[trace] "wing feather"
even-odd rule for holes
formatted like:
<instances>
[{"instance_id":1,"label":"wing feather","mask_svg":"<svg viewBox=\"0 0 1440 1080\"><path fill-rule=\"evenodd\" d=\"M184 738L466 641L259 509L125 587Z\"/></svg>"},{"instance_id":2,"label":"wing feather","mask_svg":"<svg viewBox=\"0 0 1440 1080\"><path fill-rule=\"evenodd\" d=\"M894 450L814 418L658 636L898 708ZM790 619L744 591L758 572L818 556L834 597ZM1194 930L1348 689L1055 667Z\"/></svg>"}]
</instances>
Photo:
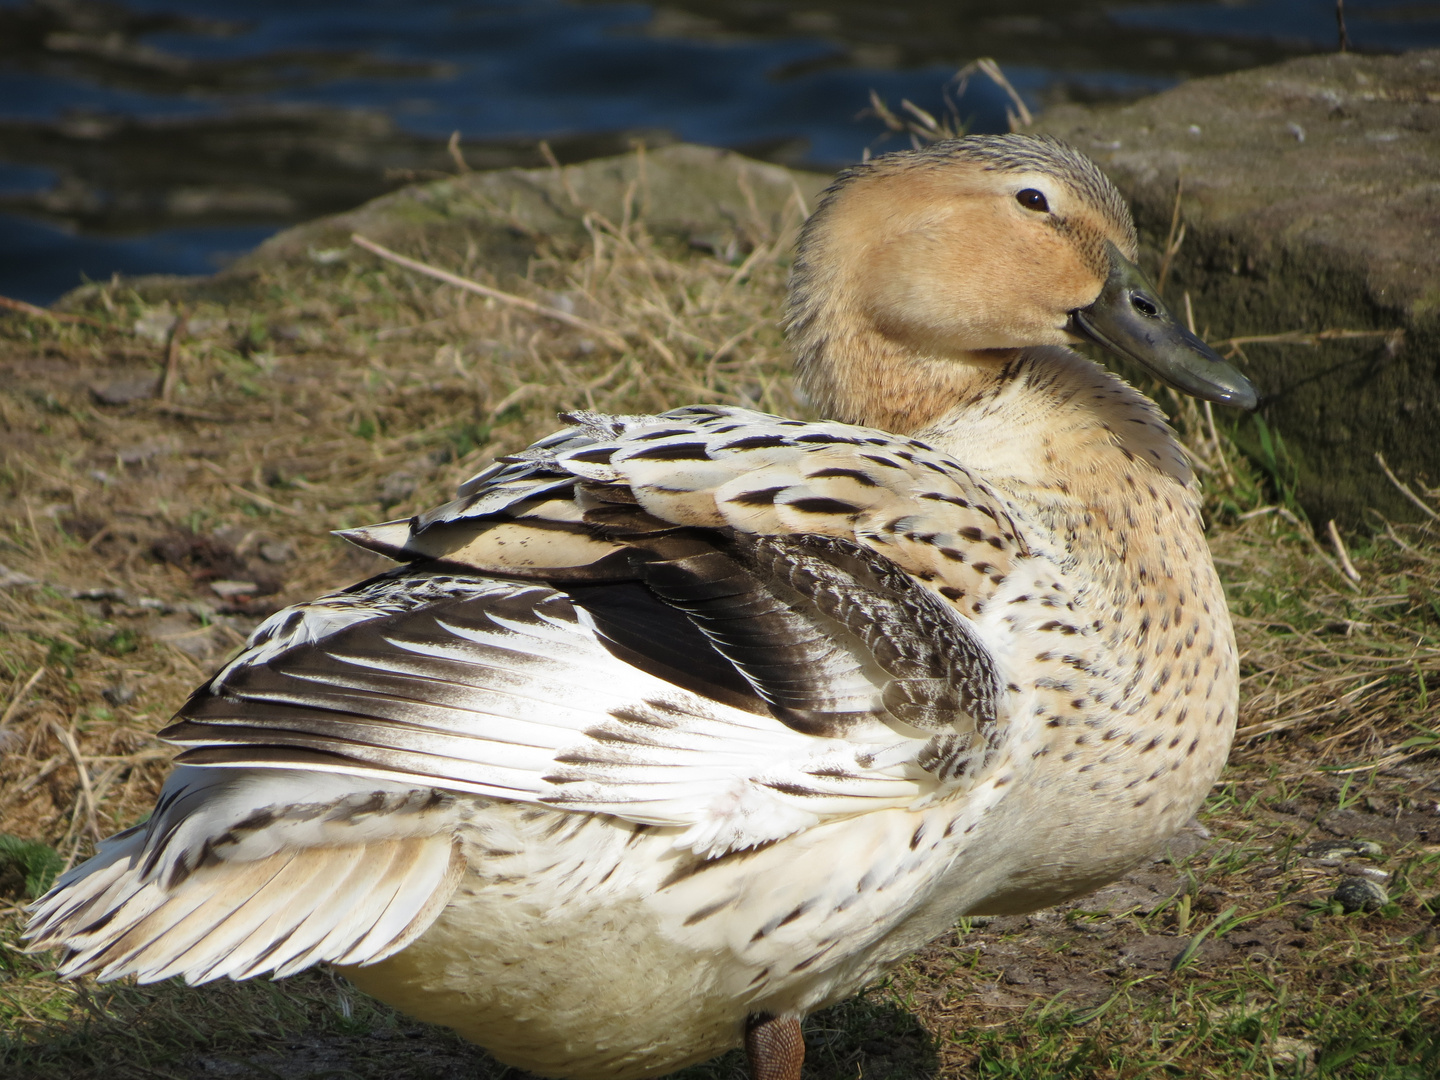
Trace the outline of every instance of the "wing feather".
<instances>
[{"instance_id":1,"label":"wing feather","mask_svg":"<svg viewBox=\"0 0 1440 1080\"><path fill-rule=\"evenodd\" d=\"M426 929L449 899L465 866L451 835L457 822L453 801L426 790L343 777L328 778L294 772L181 769L172 774L152 821L107 840L93 859L68 873L36 904L28 933L34 948L63 946L62 975L96 973L104 981L132 974L145 983L181 974L191 983L294 971L315 962L374 963L403 947Z\"/></svg>"},{"instance_id":2,"label":"wing feather","mask_svg":"<svg viewBox=\"0 0 1440 1080\"><path fill-rule=\"evenodd\" d=\"M766 842L830 817L847 816L883 805L907 805L934 792L936 777L917 764L931 735L886 713L872 673L801 614L790 612L788 647L817 650L776 660L776 638L746 641L739 629L760 620L736 615L727 631L696 636L719 664L738 658L727 693L739 697L746 673L769 694L814 704L813 683L825 691L826 673L863 684L865 702L853 701L843 738L837 728L820 737L778 717L752 685L746 709L696 692L628 662L612 650L583 603L600 610L598 585L577 590L581 607L556 590L516 581L447 575L445 584L421 583L425 570L384 576L368 586L383 617L354 620L321 636L287 620L293 646L277 654L271 634L194 696L164 735L186 748L182 763L230 767L284 767L424 783L455 791L614 815L647 824L681 827L683 836L723 850ZM662 599L629 586L627 603L670 609ZM412 589L430 599L412 606L390 596ZM316 617L334 622L321 599ZM343 594L348 604L366 595L353 590Z\"/></svg>"},{"instance_id":3,"label":"wing feather","mask_svg":"<svg viewBox=\"0 0 1440 1080\"><path fill-rule=\"evenodd\" d=\"M739 800L799 799L804 812L772 814L772 827L733 835L736 845L761 842L797 820L860 812L907 784L909 801L974 778L998 743L1004 683L1000 666L969 623L1015 560L1027 557L1023 539L997 496L956 463L920 442L836 424L783 421L742 410L699 407L651 418L576 416L578 424L466 483L458 500L409 523L417 565L262 626L251 656L238 659L186 708L166 736L190 748L183 759L198 764L278 764L422 779L460 791L592 809L690 830ZM579 531L607 554L550 584L494 579L446 569L467 563L496 529L513 538ZM486 570L533 578L535 561L488 549ZM838 786L818 791L813 762L833 756L832 739L842 745ZM370 620L341 609L348 604L381 613ZM443 535L463 536L465 545L447 550Z\"/></svg>"},{"instance_id":4,"label":"wing feather","mask_svg":"<svg viewBox=\"0 0 1440 1080\"><path fill-rule=\"evenodd\" d=\"M551 580L608 578L622 555L611 536L587 535L585 545L567 549L541 528L575 529L576 482L623 487L630 499L659 520L672 524L774 535L806 534L840 537L876 551L968 617L979 617L1004 581L1032 555L1014 506L955 460L918 440L834 422L799 422L728 406L694 406L658 416L625 418L576 413L577 426L532 447L515 463L501 464L467 482L466 496L407 523L387 522L384 542L358 529L342 536L401 561L429 557L474 570ZM535 557L516 546L528 529L532 535ZM560 566L569 550L576 565ZM494 545L482 539L491 530L497 535Z\"/></svg>"}]
</instances>

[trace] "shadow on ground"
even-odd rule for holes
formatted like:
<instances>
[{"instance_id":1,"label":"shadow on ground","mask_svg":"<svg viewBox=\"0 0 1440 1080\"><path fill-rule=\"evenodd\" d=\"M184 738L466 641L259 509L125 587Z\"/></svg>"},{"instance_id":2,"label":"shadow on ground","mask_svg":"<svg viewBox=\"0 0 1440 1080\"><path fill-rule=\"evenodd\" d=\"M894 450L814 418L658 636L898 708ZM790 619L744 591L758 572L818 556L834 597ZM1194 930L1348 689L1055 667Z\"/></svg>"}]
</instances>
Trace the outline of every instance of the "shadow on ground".
<instances>
[{"instance_id":1,"label":"shadow on ground","mask_svg":"<svg viewBox=\"0 0 1440 1080\"><path fill-rule=\"evenodd\" d=\"M0 1035L0 1062L4 1075L27 1080L121 1080L161 1077L171 1080L340 1080L519 1080L528 1075L507 1067L444 1029L415 1023L356 992L342 977L319 970L280 982L221 983L192 989L177 981L149 986L66 986L66 991L82 1006L68 1020L31 1031L28 1038ZM862 996L813 1016L806 1024L808 1078L859 1076L881 1080L929 1080L939 1074L932 1039L915 1016L895 1002L876 996ZM738 1080L746 1074L743 1054L738 1051L676 1074L677 1080ZM1 963L8 977L21 966L44 967L43 958L21 957L11 951Z\"/></svg>"}]
</instances>

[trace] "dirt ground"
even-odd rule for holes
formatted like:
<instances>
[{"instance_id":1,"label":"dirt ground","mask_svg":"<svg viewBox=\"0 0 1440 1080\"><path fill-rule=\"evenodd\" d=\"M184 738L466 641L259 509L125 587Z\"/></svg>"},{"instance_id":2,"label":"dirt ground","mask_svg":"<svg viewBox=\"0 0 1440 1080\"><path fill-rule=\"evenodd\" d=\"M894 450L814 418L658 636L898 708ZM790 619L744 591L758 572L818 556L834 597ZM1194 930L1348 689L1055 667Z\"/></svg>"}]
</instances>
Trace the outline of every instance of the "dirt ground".
<instances>
[{"instance_id":1,"label":"dirt ground","mask_svg":"<svg viewBox=\"0 0 1440 1080\"><path fill-rule=\"evenodd\" d=\"M709 399L798 412L775 319L794 225L686 242L594 216L585 242L538 241L522 273L499 281L467 262L464 245L408 252L541 304L541 313L440 285L356 250L312 252L199 289L182 283L96 284L69 301L62 320L16 310L0 316L0 910L0 1074L28 1077L497 1077L508 1071L446 1033L399 1018L323 970L278 983L205 986L62 983L18 942L24 902L57 867L85 857L98 838L145 817L172 752L152 736L179 703L269 612L375 572L383 563L332 538L327 530L407 515L443 499L464 476L551 428L565 406L632 412ZM1204 474L1213 549L1230 593L1245 665L1241 733L1230 767L1197 820L1146 865L1093 896L1027 917L964 920L876 988L807 1022L810 1077L1433 1077L1440 1074L1440 725L1440 499L1418 478L1401 478L1432 515L1332 540L1285 497L1283 446L1263 462L1247 460L1193 404L1162 396ZM691 1071L695 1080L742 1074L734 1055Z\"/></svg>"}]
</instances>

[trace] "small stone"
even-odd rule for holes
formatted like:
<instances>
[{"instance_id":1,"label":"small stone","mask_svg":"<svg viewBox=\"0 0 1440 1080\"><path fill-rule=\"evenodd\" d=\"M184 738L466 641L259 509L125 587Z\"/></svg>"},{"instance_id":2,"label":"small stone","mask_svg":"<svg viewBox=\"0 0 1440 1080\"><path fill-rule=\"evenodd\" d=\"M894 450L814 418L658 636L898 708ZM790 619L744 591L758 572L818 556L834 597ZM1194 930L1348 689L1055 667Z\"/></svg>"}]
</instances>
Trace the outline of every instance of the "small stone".
<instances>
[{"instance_id":1,"label":"small stone","mask_svg":"<svg viewBox=\"0 0 1440 1080\"><path fill-rule=\"evenodd\" d=\"M141 445L122 449L116 452L116 460L121 464L127 466L136 466L145 464L153 459L171 454L174 450L170 446L160 442L151 442Z\"/></svg>"},{"instance_id":2,"label":"small stone","mask_svg":"<svg viewBox=\"0 0 1440 1080\"><path fill-rule=\"evenodd\" d=\"M1168 840L1159 857L1164 861L1173 864L1181 863L1205 850L1208 846L1209 832L1202 827L1194 828L1187 827L1178 832Z\"/></svg>"},{"instance_id":3,"label":"small stone","mask_svg":"<svg viewBox=\"0 0 1440 1080\"><path fill-rule=\"evenodd\" d=\"M413 495L419 486L419 479L408 471L401 470L390 474L382 481L380 492L380 502L387 507L404 501Z\"/></svg>"},{"instance_id":4,"label":"small stone","mask_svg":"<svg viewBox=\"0 0 1440 1080\"><path fill-rule=\"evenodd\" d=\"M70 594L75 600L98 602L111 602L129 605L128 594L122 590L110 587L98 587L94 588L75 590Z\"/></svg>"},{"instance_id":5,"label":"small stone","mask_svg":"<svg viewBox=\"0 0 1440 1080\"><path fill-rule=\"evenodd\" d=\"M125 683L116 683L102 690L102 695L111 705L121 706L129 704L137 697L138 689L133 685Z\"/></svg>"},{"instance_id":6,"label":"small stone","mask_svg":"<svg viewBox=\"0 0 1440 1080\"><path fill-rule=\"evenodd\" d=\"M1299 1063L1303 1065L1309 1065L1315 1057L1317 1049L1315 1044L1287 1036L1276 1036L1272 1044L1271 1051L1273 1061L1279 1064Z\"/></svg>"},{"instance_id":7,"label":"small stone","mask_svg":"<svg viewBox=\"0 0 1440 1080\"><path fill-rule=\"evenodd\" d=\"M1338 902L1346 913L1375 911L1389 903L1388 892L1377 883L1365 877L1357 876L1344 877L1330 898Z\"/></svg>"},{"instance_id":8,"label":"small stone","mask_svg":"<svg viewBox=\"0 0 1440 1080\"><path fill-rule=\"evenodd\" d=\"M197 625L193 616L188 613L178 611L158 619L148 630L153 640L173 647L199 661L209 660L223 648L225 644L219 638L218 626L210 625Z\"/></svg>"},{"instance_id":9,"label":"small stone","mask_svg":"<svg viewBox=\"0 0 1440 1080\"><path fill-rule=\"evenodd\" d=\"M132 330L136 336L158 344L165 342L178 318L166 302L157 308L149 310L136 319Z\"/></svg>"},{"instance_id":10,"label":"small stone","mask_svg":"<svg viewBox=\"0 0 1440 1080\"><path fill-rule=\"evenodd\" d=\"M194 338L201 338L212 335L224 330L228 327L228 320L221 318L192 318L187 321L187 336Z\"/></svg>"},{"instance_id":11,"label":"small stone","mask_svg":"<svg viewBox=\"0 0 1440 1080\"><path fill-rule=\"evenodd\" d=\"M158 375L150 374L133 377L116 379L102 385L92 385L90 389L92 395L98 403L108 405L122 405L153 398L159 390L160 379Z\"/></svg>"},{"instance_id":12,"label":"small stone","mask_svg":"<svg viewBox=\"0 0 1440 1080\"><path fill-rule=\"evenodd\" d=\"M1079 909L1088 913L1103 913L1111 915L1119 915L1137 911L1147 913L1169 899L1175 890L1175 881L1173 877L1160 883L1140 882L1133 880L1134 874L1129 877L1089 895L1079 902ZM1095 930L1096 926L1079 923L1077 928Z\"/></svg>"},{"instance_id":13,"label":"small stone","mask_svg":"<svg viewBox=\"0 0 1440 1080\"><path fill-rule=\"evenodd\" d=\"M550 292L547 297L550 306L567 314L574 315L578 311L574 292Z\"/></svg>"},{"instance_id":14,"label":"small stone","mask_svg":"<svg viewBox=\"0 0 1440 1080\"><path fill-rule=\"evenodd\" d=\"M274 564L281 564L292 560L295 555L293 547L288 543L281 541L266 541L259 546L258 553L264 561Z\"/></svg>"},{"instance_id":15,"label":"small stone","mask_svg":"<svg viewBox=\"0 0 1440 1080\"><path fill-rule=\"evenodd\" d=\"M717 231L706 233L693 233L687 241L692 248L709 252L722 261L732 263L739 257L740 253L738 238L730 231Z\"/></svg>"},{"instance_id":16,"label":"small stone","mask_svg":"<svg viewBox=\"0 0 1440 1080\"><path fill-rule=\"evenodd\" d=\"M10 588L35 584L37 580L30 576L0 564L0 588Z\"/></svg>"},{"instance_id":17,"label":"small stone","mask_svg":"<svg viewBox=\"0 0 1440 1080\"><path fill-rule=\"evenodd\" d=\"M258 586L255 582L234 580L218 580L210 583L210 588L219 596L224 599L231 599L241 596L254 595L258 590Z\"/></svg>"},{"instance_id":18,"label":"small stone","mask_svg":"<svg viewBox=\"0 0 1440 1080\"><path fill-rule=\"evenodd\" d=\"M1372 841L1349 838L1336 840L1318 840L1307 846L1302 853L1303 857L1337 864L1347 858L1357 857L1371 859L1379 859L1383 857L1383 850L1380 845Z\"/></svg>"}]
</instances>

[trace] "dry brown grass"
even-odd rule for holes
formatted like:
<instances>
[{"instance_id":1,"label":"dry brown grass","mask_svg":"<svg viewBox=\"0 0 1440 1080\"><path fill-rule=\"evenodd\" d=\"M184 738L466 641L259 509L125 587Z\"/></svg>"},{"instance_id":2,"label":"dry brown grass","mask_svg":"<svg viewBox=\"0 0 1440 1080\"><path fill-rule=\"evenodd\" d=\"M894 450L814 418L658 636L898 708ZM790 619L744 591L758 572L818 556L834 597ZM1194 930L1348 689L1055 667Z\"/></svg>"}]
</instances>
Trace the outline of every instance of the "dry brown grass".
<instances>
[{"instance_id":1,"label":"dry brown grass","mask_svg":"<svg viewBox=\"0 0 1440 1080\"><path fill-rule=\"evenodd\" d=\"M0 794L0 831L56 847L66 864L86 855L97 838L146 815L170 754L152 735L187 694L272 609L365 576L380 564L328 536L328 530L409 514L446 498L459 479L550 429L563 408L643 413L694 401L722 401L799 414L776 318L799 207L778 232L749 222L702 250L651 236L636 215L586 215L585 243L542 242L523 280L485 283L573 317L569 323L433 281L355 250L328 276L296 263L268 266L238 300L190 299L173 330L174 309L121 283L92 288L77 305L95 325L16 313L0 316ZM818 1018L810 1030L816 1067L847 1075L1136 1076L1164 1057L1185 1075L1238 1075L1237 1045L1275 1065L1282 1037L1314 1048L1280 1062L1280 1074L1408 1076L1436 1022L1433 904L1440 835L1415 824L1436 801L1440 660L1440 530L1378 522L1368 536L1343 538L1358 584L1286 499L1273 462L1248 462L1194 403L1166 399L1205 476L1214 550L1232 598L1245 666L1242 737L1231 773L1205 818L1221 844L1166 868L1170 891L1148 910L1089 929L1083 901L1055 921L959 931L860 1002ZM0 878L7 906L0 950L0 1061L33 1076L211 1075L211 1059L238 1063L229 1075L442 1075L490 1067L442 1034L423 1034L408 1057L374 1047L417 1031L320 973L273 987L94 989L58 983L15 945L24 888L16 870ZM1384 833L1393 872L1391 914L1325 922L1331 873L1292 859L1293 849L1339 812L1369 814L1361 831ZM1208 954L1179 974L1109 965L1095 942L1183 938L1212 923L1212 941L1236 939L1223 907L1309 925L1306 948L1274 949L1259 969L1241 952ZM1388 1007L1408 1016L1409 1034L1355 1019L1355 1040L1380 1040L1328 1073L1321 1066L1327 1038L1292 999L1239 978L1252 970L1318 997L1334 1030L1362 1004L1336 973L1356 964L1389 974ZM483 280L475 253L404 252ZM169 361L169 393L125 400L124 380L162 377ZM276 1030L323 1047L265 1058ZM1010 981L989 955L1053 974ZM1108 1000L1106 1025L1076 1024ZM702 1074L733 1074L732 1060ZM1260 1035L1243 1025L1264 1012Z\"/></svg>"},{"instance_id":2,"label":"dry brown grass","mask_svg":"<svg viewBox=\"0 0 1440 1080\"><path fill-rule=\"evenodd\" d=\"M784 412L796 411L775 319L792 233L755 237L730 259L665 251L639 224L588 215L589 246L579 251L548 248L532 263L529 291L545 304L606 326L611 342L360 256L319 295L292 288L284 268L268 283L278 302L262 313L204 302L185 313L184 337L172 344L163 336L175 312L148 304L122 286L98 289L89 300L110 330L13 317L0 325L8 386L0 404L5 450L0 559L15 574L38 583L0 589L9 709L0 773L0 830L75 844L143 815L166 756L148 736L223 651L236 647L258 616L342 583L379 565L328 537L328 530L410 513L447 498L454 485L500 452L518 448L553 427L561 410L655 411L693 400L720 400ZM158 376L168 352L178 371L173 393L105 406L116 384ZM96 820L76 796L83 788L67 735L85 758ZM252 581L250 595L217 596L214 582Z\"/></svg>"}]
</instances>

